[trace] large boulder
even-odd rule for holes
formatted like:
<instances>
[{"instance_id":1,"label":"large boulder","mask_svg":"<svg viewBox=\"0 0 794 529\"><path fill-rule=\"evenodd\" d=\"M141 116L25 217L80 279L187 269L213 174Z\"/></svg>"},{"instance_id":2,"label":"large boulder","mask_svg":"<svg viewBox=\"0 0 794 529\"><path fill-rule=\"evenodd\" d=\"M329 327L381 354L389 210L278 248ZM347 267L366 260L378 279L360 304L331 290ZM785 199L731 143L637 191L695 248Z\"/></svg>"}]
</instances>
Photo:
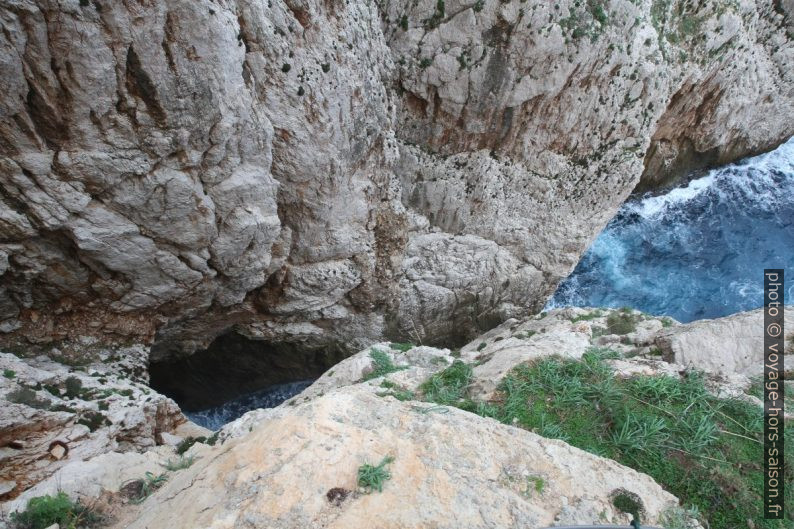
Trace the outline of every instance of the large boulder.
<instances>
[{"instance_id":1,"label":"large boulder","mask_svg":"<svg viewBox=\"0 0 794 529\"><path fill-rule=\"evenodd\" d=\"M700 320L672 328L658 334L655 338L655 343L671 361L712 373L729 375L735 373L751 376L758 376L764 374L764 309L759 309L712 320ZM784 312L785 346L784 352L787 356L794 355L794 307L786 307Z\"/></svg>"},{"instance_id":2,"label":"large boulder","mask_svg":"<svg viewBox=\"0 0 794 529\"><path fill-rule=\"evenodd\" d=\"M655 523L663 510L677 504L676 498L662 489L651 478L623 466L556 441L454 409L439 414L425 406L379 398L362 387L351 386L296 406L282 406L242 437L229 440L219 448L206 450L192 467L172 477L150 500L130 529L221 527L339 528L362 527L395 528L452 527L541 527L555 524L628 523L630 517L616 510L611 499L625 490L637 495L645 512L644 522ZM388 455L395 459L388 467L391 476L380 493L362 494L357 484L357 468L366 463L377 464Z\"/></svg>"}]
</instances>

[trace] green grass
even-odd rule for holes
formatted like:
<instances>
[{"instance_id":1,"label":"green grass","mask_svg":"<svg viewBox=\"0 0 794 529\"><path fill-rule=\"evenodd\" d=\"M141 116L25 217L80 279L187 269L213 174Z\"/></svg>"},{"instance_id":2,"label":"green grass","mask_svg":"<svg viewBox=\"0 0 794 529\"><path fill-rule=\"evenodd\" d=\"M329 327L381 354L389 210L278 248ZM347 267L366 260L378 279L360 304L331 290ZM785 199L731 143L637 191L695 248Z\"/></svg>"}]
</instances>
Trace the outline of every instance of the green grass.
<instances>
[{"instance_id":1,"label":"green grass","mask_svg":"<svg viewBox=\"0 0 794 529\"><path fill-rule=\"evenodd\" d=\"M362 378L362 381L367 381L398 371L406 369L406 367L396 366L388 355L384 352L373 347L370 351L370 357L372 360L373 366L373 370Z\"/></svg>"},{"instance_id":2,"label":"green grass","mask_svg":"<svg viewBox=\"0 0 794 529\"><path fill-rule=\"evenodd\" d=\"M29 501L24 511L10 514L14 529L44 529L56 523L63 529L75 529L79 527L90 527L96 525L102 521L101 515L78 502L72 501L63 491L54 496L49 495L33 498Z\"/></svg>"},{"instance_id":3,"label":"green grass","mask_svg":"<svg viewBox=\"0 0 794 529\"><path fill-rule=\"evenodd\" d=\"M419 387L426 400L447 405L458 404L460 400L466 396L466 389L470 382L472 375L472 367L460 360L456 360L448 368L433 375Z\"/></svg>"},{"instance_id":4,"label":"green grass","mask_svg":"<svg viewBox=\"0 0 794 529\"><path fill-rule=\"evenodd\" d=\"M402 352L406 352L410 350L415 347L415 345L411 343L397 343L393 342L389 344L389 345L391 349L396 350Z\"/></svg>"},{"instance_id":5,"label":"green grass","mask_svg":"<svg viewBox=\"0 0 794 529\"><path fill-rule=\"evenodd\" d=\"M16 375L16 371L9 369L4 369L3 372L3 376L8 379L14 379Z\"/></svg>"},{"instance_id":6,"label":"green grass","mask_svg":"<svg viewBox=\"0 0 794 529\"><path fill-rule=\"evenodd\" d=\"M570 321L574 323L581 321L589 321L603 316L602 310L596 310L591 312L590 312L571 318Z\"/></svg>"},{"instance_id":7,"label":"green grass","mask_svg":"<svg viewBox=\"0 0 794 529\"><path fill-rule=\"evenodd\" d=\"M456 364L427 380L421 388L426 399L440 404L451 405L530 430L547 437L561 439L574 446L614 460L649 475L686 505L698 510L711 529L730 529L747 526L747 520L753 520L757 529L792 528L792 511L786 521L764 520L762 508L762 414L759 408L745 402L714 398L705 389L703 376L696 372L685 372L680 379L664 375L617 378L605 360L615 355L613 350L592 348L579 360L548 358L516 367L501 383L499 401L491 403L475 403L466 397L465 389L471 379L471 367ZM789 422L786 426L786 453L790 461L794 460L794 427ZM794 487L787 487L785 503L794 506ZM785 467L785 480L794 481L793 466ZM670 514L672 528L673 516L684 516L680 512Z\"/></svg>"},{"instance_id":8,"label":"green grass","mask_svg":"<svg viewBox=\"0 0 794 529\"><path fill-rule=\"evenodd\" d=\"M182 455L176 460L169 459L164 466L167 470L172 472L177 471L188 468L195 462L196 457L192 455L188 456Z\"/></svg>"},{"instance_id":9,"label":"green grass","mask_svg":"<svg viewBox=\"0 0 794 529\"><path fill-rule=\"evenodd\" d=\"M386 391L377 393L377 395L382 397L391 396L401 401L415 400L416 398L414 393L388 380L384 380L381 382L381 386L389 391Z\"/></svg>"},{"instance_id":10,"label":"green grass","mask_svg":"<svg viewBox=\"0 0 794 529\"><path fill-rule=\"evenodd\" d=\"M359 467L358 472L358 477L357 482L359 487L362 487L368 493L375 491L382 492L384 483L391 478L391 474L386 467L394 461L394 457L390 456L385 456L378 465L374 466L368 463Z\"/></svg>"}]
</instances>

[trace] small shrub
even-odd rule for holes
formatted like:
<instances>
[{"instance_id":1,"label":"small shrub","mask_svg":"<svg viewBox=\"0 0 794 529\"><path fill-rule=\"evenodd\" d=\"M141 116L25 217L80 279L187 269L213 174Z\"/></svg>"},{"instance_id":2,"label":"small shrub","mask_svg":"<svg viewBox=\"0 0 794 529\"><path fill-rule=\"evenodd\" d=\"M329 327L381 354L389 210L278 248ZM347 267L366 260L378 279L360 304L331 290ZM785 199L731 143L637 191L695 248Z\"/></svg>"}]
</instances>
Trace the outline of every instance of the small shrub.
<instances>
[{"instance_id":1,"label":"small shrub","mask_svg":"<svg viewBox=\"0 0 794 529\"><path fill-rule=\"evenodd\" d=\"M403 31L407 31L408 29L408 20L407 15L403 15L400 20L400 26Z\"/></svg>"},{"instance_id":2,"label":"small shrub","mask_svg":"<svg viewBox=\"0 0 794 529\"><path fill-rule=\"evenodd\" d=\"M68 398L76 398L82 395L83 391L82 382L78 377L71 376L66 379L65 384L65 396Z\"/></svg>"},{"instance_id":3,"label":"small shrub","mask_svg":"<svg viewBox=\"0 0 794 529\"><path fill-rule=\"evenodd\" d=\"M477 350L478 351L482 351L487 345L487 343L486 342L482 342L478 345Z\"/></svg>"},{"instance_id":4,"label":"small shrub","mask_svg":"<svg viewBox=\"0 0 794 529\"><path fill-rule=\"evenodd\" d=\"M390 456L385 456L377 466L366 463L358 468L358 486L364 488L367 494L375 491L382 492L384 483L391 478L391 474L386 467L394 461L394 457Z\"/></svg>"},{"instance_id":5,"label":"small shrub","mask_svg":"<svg viewBox=\"0 0 794 529\"><path fill-rule=\"evenodd\" d=\"M195 462L196 457L192 455L188 456L182 455L176 460L169 459L164 466L167 470L173 472L188 468Z\"/></svg>"},{"instance_id":6,"label":"small shrub","mask_svg":"<svg viewBox=\"0 0 794 529\"><path fill-rule=\"evenodd\" d=\"M7 394L7 398L10 402L24 405L38 409L47 409L51 403L47 401L39 398L35 391L26 387L21 387Z\"/></svg>"},{"instance_id":7,"label":"small shrub","mask_svg":"<svg viewBox=\"0 0 794 529\"><path fill-rule=\"evenodd\" d=\"M110 422L103 414L96 412L90 411L86 411L80 419L77 420L77 423L87 426L91 432L95 431L104 424L110 424Z\"/></svg>"},{"instance_id":8,"label":"small shrub","mask_svg":"<svg viewBox=\"0 0 794 529\"><path fill-rule=\"evenodd\" d=\"M425 69L430 66L433 62L433 60L429 58L422 58L420 62L419 66L421 69Z\"/></svg>"},{"instance_id":9,"label":"small shrub","mask_svg":"<svg viewBox=\"0 0 794 529\"><path fill-rule=\"evenodd\" d=\"M3 376L8 379L14 379L16 375L16 371L9 369L4 369L3 372Z\"/></svg>"},{"instance_id":10,"label":"small shrub","mask_svg":"<svg viewBox=\"0 0 794 529\"><path fill-rule=\"evenodd\" d=\"M484 6L484 0L477 0L474 5L473 8L474 12L481 12Z\"/></svg>"},{"instance_id":11,"label":"small shrub","mask_svg":"<svg viewBox=\"0 0 794 529\"><path fill-rule=\"evenodd\" d=\"M610 334L625 335L634 332L636 329L636 319L632 314L624 312L614 312L607 317L607 330Z\"/></svg>"},{"instance_id":12,"label":"small shrub","mask_svg":"<svg viewBox=\"0 0 794 529\"><path fill-rule=\"evenodd\" d=\"M291 70L291 65L288 63L284 63L281 68L282 72L287 73Z\"/></svg>"},{"instance_id":13,"label":"small shrub","mask_svg":"<svg viewBox=\"0 0 794 529\"><path fill-rule=\"evenodd\" d=\"M204 443L207 439L203 436L196 437L190 436L179 443L176 448L176 454L181 455L188 451L194 444L199 443Z\"/></svg>"},{"instance_id":14,"label":"small shrub","mask_svg":"<svg viewBox=\"0 0 794 529\"><path fill-rule=\"evenodd\" d=\"M323 63L321 66L321 68L324 73L328 73L330 70L330 63Z\"/></svg>"},{"instance_id":15,"label":"small shrub","mask_svg":"<svg viewBox=\"0 0 794 529\"><path fill-rule=\"evenodd\" d=\"M72 501L63 491L54 496L49 495L32 498L24 511L11 514L11 519L16 529L44 529L56 523L63 529L73 529L79 527L89 527L98 523L102 520L101 515L78 502Z\"/></svg>"}]
</instances>

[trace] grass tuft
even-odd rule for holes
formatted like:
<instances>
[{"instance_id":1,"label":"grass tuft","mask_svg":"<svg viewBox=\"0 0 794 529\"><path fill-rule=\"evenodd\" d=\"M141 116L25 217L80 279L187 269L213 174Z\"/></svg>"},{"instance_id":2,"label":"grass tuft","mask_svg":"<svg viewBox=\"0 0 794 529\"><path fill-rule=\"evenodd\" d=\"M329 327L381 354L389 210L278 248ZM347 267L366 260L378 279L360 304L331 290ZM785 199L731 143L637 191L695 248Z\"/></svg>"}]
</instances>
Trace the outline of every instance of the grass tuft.
<instances>
[{"instance_id":1,"label":"grass tuft","mask_svg":"<svg viewBox=\"0 0 794 529\"><path fill-rule=\"evenodd\" d=\"M390 456L385 456L377 466L366 463L358 468L358 478L357 482L359 487L362 487L368 493L375 491L382 492L384 483L391 478L391 474L386 467L394 461L394 457Z\"/></svg>"},{"instance_id":2,"label":"grass tuft","mask_svg":"<svg viewBox=\"0 0 794 529\"><path fill-rule=\"evenodd\" d=\"M373 366L373 370L363 377L362 381L367 381L398 371L406 369L406 367L396 366L392 361L388 354L373 347L370 351L370 357L372 360Z\"/></svg>"},{"instance_id":3,"label":"grass tuft","mask_svg":"<svg viewBox=\"0 0 794 529\"><path fill-rule=\"evenodd\" d=\"M172 472L177 471L188 468L195 462L195 456L191 455L188 456L182 455L176 460L169 459L164 466L167 470Z\"/></svg>"}]
</instances>

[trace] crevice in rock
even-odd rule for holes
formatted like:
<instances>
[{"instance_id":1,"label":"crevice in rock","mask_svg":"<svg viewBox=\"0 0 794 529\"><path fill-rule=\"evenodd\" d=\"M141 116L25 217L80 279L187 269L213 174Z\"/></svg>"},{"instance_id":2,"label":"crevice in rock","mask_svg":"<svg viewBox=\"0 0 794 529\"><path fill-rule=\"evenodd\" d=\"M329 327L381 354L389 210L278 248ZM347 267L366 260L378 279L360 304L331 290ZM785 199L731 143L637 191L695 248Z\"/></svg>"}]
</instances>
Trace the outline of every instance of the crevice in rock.
<instances>
[{"instance_id":1,"label":"crevice in rock","mask_svg":"<svg viewBox=\"0 0 794 529\"><path fill-rule=\"evenodd\" d=\"M300 344L278 343L252 339L232 331L218 337L205 349L186 357L151 362L149 367L151 388L172 398L186 411L198 411L222 404L236 398L274 385L318 378L321 374L347 356L339 349L305 347Z\"/></svg>"}]
</instances>

